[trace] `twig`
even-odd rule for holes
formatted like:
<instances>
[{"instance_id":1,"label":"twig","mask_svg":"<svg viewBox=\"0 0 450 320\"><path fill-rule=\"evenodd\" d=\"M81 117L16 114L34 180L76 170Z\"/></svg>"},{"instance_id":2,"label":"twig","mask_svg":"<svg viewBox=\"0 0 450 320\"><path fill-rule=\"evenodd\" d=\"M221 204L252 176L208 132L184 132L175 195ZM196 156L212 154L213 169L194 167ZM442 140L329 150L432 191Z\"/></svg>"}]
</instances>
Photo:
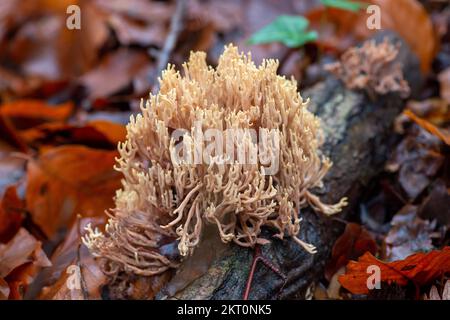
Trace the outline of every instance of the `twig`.
<instances>
[{"instance_id":1,"label":"twig","mask_svg":"<svg viewBox=\"0 0 450 320\"><path fill-rule=\"evenodd\" d=\"M157 66L155 70L151 73L150 78L150 83L153 88L153 93L156 93L159 88L159 83L157 82L157 78L166 67L168 62L169 62L170 56L175 46L178 39L179 34L182 30L184 17L186 9L186 0L176 0L176 6L174 14L171 19L170 30L163 47L160 52L158 56Z\"/></svg>"}]
</instances>

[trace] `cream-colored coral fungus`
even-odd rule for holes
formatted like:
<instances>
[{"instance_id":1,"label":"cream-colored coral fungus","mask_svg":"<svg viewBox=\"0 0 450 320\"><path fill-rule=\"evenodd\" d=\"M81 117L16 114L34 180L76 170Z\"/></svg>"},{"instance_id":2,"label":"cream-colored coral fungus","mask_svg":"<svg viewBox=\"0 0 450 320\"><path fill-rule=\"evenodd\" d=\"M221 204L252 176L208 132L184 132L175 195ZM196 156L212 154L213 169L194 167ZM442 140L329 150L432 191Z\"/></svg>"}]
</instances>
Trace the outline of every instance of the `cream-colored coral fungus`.
<instances>
[{"instance_id":1,"label":"cream-colored coral fungus","mask_svg":"<svg viewBox=\"0 0 450 320\"><path fill-rule=\"evenodd\" d=\"M183 65L183 75L170 65L163 73L158 95L151 95L146 104L141 104L141 114L131 118L127 128L127 140L119 145L120 158L116 167L124 176L122 189L117 191L114 208L104 233L90 229L83 240L95 255L107 261L109 272L125 271L143 275L153 275L178 266L179 261L169 249L171 243L177 243L179 253L182 257L190 255L199 243L205 224L215 225L223 242L232 242L245 247L268 243L259 235L263 226L276 230L275 237L282 239L287 234L308 251L314 253L315 247L297 238L301 219L301 208L309 206L328 215L338 212L346 204L344 199L334 205L323 204L310 190L322 186L322 180L331 164L327 158L320 156L318 148L322 142L319 119L309 112L297 89L296 81L277 75L278 61L266 59L259 67L253 63L250 55L240 54L235 46L229 45L225 49L215 69L206 63L206 54L202 52L191 53L189 61ZM256 140L246 131L237 139L233 140L232 150L259 150L260 154L255 161L240 161L223 154L218 149L194 162L187 158L178 159L181 144L184 155L208 148L208 141L195 139L196 127L203 132L214 129L224 132L240 129L253 129L256 133ZM267 159L277 160L278 164L272 172L264 171L269 165ZM178 140L172 134L179 131L184 132Z\"/></svg>"}]
</instances>

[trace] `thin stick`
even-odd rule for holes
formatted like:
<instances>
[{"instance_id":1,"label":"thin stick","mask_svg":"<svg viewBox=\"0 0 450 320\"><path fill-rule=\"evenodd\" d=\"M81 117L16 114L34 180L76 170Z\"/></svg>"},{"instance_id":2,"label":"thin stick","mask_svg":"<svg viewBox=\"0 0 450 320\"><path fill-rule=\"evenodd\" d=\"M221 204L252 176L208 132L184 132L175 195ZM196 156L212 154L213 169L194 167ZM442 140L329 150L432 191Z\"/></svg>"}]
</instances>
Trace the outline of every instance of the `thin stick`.
<instances>
[{"instance_id":1,"label":"thin stick","mask_svg":"<svg viewBox=\"0 0 450 320\"><path fill-rule=\"evenodd\" d=\"M150 80L150 84L153 85L153 93L157 92L159 88L159 83L157 82L157 78L166 67L169 61L172 52L175 46L178 39L179 34L182 30L184 17L186 9L186 0L176 0L176 6L174 14L171 19L170 30L163 47L160 52L158 56L158 62L155 71L151 73Z\"/></svg>"},{"instance_id":2,"label":"thin stick","mask_svg":"<svg viewBox=\"0 0 450 320\"><path fill-rule=\"evenodd\" d=\"M255 244L253 260L251 267L246 286L243 297L243 300L248 300L250 293L254 276L258 262L260 261L273 272L280 277L283 281L282 285L278 292L277 297L281 294L281 292L286 284L287 278L274 264L262 255L260 246Z\"/></svg>"}]
</instances>

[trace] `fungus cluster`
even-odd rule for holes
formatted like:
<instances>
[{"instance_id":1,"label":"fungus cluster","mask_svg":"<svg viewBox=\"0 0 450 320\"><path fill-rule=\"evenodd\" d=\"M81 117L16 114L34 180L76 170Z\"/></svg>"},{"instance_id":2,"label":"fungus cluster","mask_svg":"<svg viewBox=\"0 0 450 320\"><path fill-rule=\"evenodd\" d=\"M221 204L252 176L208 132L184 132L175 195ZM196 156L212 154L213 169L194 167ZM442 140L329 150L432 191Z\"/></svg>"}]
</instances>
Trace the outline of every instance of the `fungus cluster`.
<instances>
[{"instance_id":1,"label":"fungus cluster","mask_svg":"<svg viewBox=\"0 0 450 320\"><path fill-rule=\"evenodd\" d=\"M319 148L323 140L319 120L308 109L297 90L297 82L277 75L278 61L266 60L258 67L252 62L250 54L244 55L231 45L226 47L215 68L207 65L205 52L191 53L189 61L183 65L183 75L171 65L162 74L159 93L151 96L146 103L141 105L141 114L131 118L127 128L127 140L118 146L120 155L115 168L123 174L123 187L116 192L115 204L104 233L89 227L83 240L93 254L105 262L105 271L114 274L121 271L147 276L158 274L170 268L176 268L181 261L169 249L174 242L181 258L189 256L199 243L206 223L214 225L224 243L233 242L244 247L268 243L267 239L260 237L261 227L268 227L275 230L274 236L281 239L288 235L309 252L314 253L316 248L298 238L302 208L309 206L327 215L338 213L347 202L343 198L338 204L326 205L311 190L322 186L322 180L331 165L330 161L320 154ZM237 161L217 148L193 163L189 157L178 158L181 146L183 156L196 154L196 150L207 150L212 142L205 139L195 140L197 128L204 132L211 128L223 132L239 129L249 129L232 142L231 151L244 150L259 150L258 156L250 161ZM267 172L271 159L278 162L275 170ZM178 140L173 133L184 132ZM255 136L248 132L257 132Z\"/></svg>"},{"instance_id":2,"label":"fungus cluster","mask_svg":"<svg viewBox=\"0 0 450 320\"><path fill-rule=\"evenodd\" d=\"M369 95L380 94L386 94L390 92L398 92L401 97L406 97L410 94L410 89L406 80L404 79L401 65L395 60L398 54L398 45L393 45L386 37L382 42L378 43L374 40L369 40L363 43L362 47L352 47L343 54L339 62L333 63L326 66L326 69L331 72L344 82L349 89L362 89L368 92Z\"/></svg>"}]
</instances>

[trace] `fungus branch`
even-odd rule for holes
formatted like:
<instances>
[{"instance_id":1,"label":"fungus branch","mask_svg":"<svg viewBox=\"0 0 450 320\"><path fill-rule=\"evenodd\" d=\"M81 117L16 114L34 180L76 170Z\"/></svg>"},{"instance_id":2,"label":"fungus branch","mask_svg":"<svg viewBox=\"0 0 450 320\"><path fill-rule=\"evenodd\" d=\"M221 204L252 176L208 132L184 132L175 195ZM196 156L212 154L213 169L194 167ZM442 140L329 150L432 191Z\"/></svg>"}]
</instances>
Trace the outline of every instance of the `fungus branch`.
<instances>
[{"instance_id":1,"label":"fungus branch","mask_svg":"<svg viewBox=\"0 0 450 320\"><path fill-rule=\"evenodd\" d=\"M326 66L327 69L341 79L349 89L363 89L372 97L376 94L385 94L389 92L399 92L401 97L405 98L409 95L410 91L409 85L403 76L401 65L395 61L398 54L398 47L385 38L384 41L378 44L373 40L366 41L361 47L353 47L347 50L342 56L340 61Z\"/></svg>"}]
</instances>

